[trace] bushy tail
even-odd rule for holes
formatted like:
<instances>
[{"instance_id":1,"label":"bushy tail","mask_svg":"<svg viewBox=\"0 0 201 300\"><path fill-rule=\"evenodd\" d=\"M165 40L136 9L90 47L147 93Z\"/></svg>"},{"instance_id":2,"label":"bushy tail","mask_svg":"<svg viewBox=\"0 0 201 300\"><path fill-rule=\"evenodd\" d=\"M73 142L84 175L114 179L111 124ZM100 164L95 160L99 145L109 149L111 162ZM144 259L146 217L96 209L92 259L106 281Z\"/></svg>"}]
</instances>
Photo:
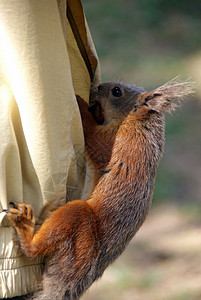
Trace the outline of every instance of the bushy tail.
<instances>
[{"instance_id":1,"label":"bushy tail","mask_svg":"<svg viewBox=\"0 0 201 300\"><path fill-rule=\"evenodd\" d=\"M184 81L183 82L179 80L179 77L177 77L172 80L157 88L149 93L147 93L147 96L145 100L148 106L152 109L157 111L161 111L170 112L174 110L179 106L181 101L187 99L187 97L191 94L195 93L196 84L190 80Z\"/></svg>"}]
</instances>

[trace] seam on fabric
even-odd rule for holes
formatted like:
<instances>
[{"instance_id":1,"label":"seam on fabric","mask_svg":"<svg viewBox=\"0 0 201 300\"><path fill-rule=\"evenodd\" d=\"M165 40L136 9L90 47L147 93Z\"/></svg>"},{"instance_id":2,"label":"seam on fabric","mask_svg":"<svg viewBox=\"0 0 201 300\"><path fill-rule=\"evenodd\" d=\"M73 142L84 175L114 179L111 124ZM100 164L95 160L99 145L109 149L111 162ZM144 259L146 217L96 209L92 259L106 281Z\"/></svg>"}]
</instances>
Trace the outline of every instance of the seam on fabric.
<instances>
[{"instance_id":1,"label":"seam on fabric","mask_svg":"<svg viewBox=\"0 0 201 300\"><path fill-rule=\"evenodd\" d=\"M4 259L8 260L17 259L22 257L26 257L23 255L19 256L7 258L6 257L4 258L0 258L0 260L6 260Z\"/></svg>"},{"instance_id":2,"label":"seam on fabric","mask_svg":"<svg viewBox=\"0 0 201 300\"><path fill-rule=\"evenodd\" d=\"M11 268L9 269L4 269L0 270L0 274L2 272L8 271L11 271L20 269L29 268L35 266L42 266L43 264L44 263L39 263L37 264L23 265L23 266Z\"/></svg>"},{"instance_id":3,"label":"seam on fabric","mask_svg":"<svg viewBox=\"0 0 201 300\"><path fill-rule=\"evenodd\" d=\"M9 260L21 258L23 257L28 258L27 256L22 254L22 255L8 258L1 258L0 256L0 260L5 260L5 259ZM37 257L39 257L38 255ZM31 259L33 259L32 257ZM35 256L35 258L36 258L36 257ZM30 259L30 258L29 257L29 259Z\"/></svg>"},{"instance_id":4,"label":"seam on fabric","mask_svg":"<svg viewBox=\"0 0 201 300\"><path fill-rule=\"evenodd\" d=\"M3 228L14 228L14 225L6 225L4 226L3 224L1 227L0 225L0 229Z\"/></svg>"}]
</instances>

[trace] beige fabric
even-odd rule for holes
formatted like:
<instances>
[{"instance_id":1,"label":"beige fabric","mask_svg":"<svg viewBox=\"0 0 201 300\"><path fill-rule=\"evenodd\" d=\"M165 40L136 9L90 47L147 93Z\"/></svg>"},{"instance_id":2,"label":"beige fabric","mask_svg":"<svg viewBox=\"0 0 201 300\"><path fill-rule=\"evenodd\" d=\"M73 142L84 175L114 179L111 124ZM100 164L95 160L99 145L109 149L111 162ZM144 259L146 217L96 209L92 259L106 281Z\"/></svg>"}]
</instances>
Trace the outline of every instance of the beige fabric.
<instances>
[{"instance_id":1,"label":"beige fabric","mask_svg":"<svg viewBox=\"0 0 201 300\"><path fill-rule=\"evenodd\" d=\"M36 0L0 0L0 141L0 210L7 208L10 201L21 201L29 203L33 206L40 223L45 210L72 199L79 197L83 188L85 164L83 153L84 149L84 142L80 117L75 97L75 92L88 101L91 79L87 67L80 52L69 23L66 19L66 0L50 0L46 1ZM0 220L1 224L0 231L0 298L11 297L28 293L36 290L41 278L42 260L39 256L31 261L23 255L15 242L15 232L4 213L0 213ZM76 4L76 20L80 18L85 22L79 0L69 1L68 5L73 9ZM82 34L86 36L91 49L95 51L87 25ZM94 81L99 82L99 70L95 76ZM93 70L95 66L93 61Z\"/></svg>"}]
</instances>

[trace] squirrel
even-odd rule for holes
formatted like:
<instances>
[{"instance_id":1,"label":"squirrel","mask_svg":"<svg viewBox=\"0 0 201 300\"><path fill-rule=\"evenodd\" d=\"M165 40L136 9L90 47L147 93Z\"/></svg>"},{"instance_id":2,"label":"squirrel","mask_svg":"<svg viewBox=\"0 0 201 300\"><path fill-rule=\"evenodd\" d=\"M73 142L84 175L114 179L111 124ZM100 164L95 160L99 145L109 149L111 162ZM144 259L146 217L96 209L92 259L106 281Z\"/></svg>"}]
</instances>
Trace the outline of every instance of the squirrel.
<instances>
[{"instance_id":1,"label":"squirrel","mask_svg":"<svg viewBox=\"0 0 201 300\"><path fill-rule=\"evenodd\" d=\"M190 81L182 82L173 80L149 92L140 87L119 82L101 83L92 94L93 102L90 108L81 97L77 96L77 100L81 115L86 147L86 154L89 161L95 169L94 180L94 188L86 200L73 200L56 209L44 222L38 231L34 233L35 218L32 206L22 203L10 203L14 206L5 210L9 219L14 223L22 249L28 257L34 257L40 254L47 257L43 277L43 290L35 293L32 299L44 300L51 299L54 294L54 300L77 300L91 286L93 282L102 276L105 270L123 251L143 223L150 209L156 170L164 149L164 130L165 124L164 112L170 112L176 108L181 100L193 92L193 85Z\"/></svg>"}]
</instances>

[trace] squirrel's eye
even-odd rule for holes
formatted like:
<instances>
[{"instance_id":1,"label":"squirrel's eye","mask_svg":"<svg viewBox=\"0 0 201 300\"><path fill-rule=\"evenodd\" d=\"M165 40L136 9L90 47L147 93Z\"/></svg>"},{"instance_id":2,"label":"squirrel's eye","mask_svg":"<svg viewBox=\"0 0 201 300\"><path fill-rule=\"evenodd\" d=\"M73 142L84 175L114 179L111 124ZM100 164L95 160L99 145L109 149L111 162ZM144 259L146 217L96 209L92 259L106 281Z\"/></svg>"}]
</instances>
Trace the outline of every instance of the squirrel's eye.
<instances>
[{"instance_id":1,"label":"squirrel's eye","mask_svg":"<svg viewBox=\"0 0 201 300\"><path fill-rule=\"evenodd\" d=\"M122 95L121 89L118 87L116 87L112 89L112 95L115 97L121 97Z\"/></svg>"}]
</instances>

